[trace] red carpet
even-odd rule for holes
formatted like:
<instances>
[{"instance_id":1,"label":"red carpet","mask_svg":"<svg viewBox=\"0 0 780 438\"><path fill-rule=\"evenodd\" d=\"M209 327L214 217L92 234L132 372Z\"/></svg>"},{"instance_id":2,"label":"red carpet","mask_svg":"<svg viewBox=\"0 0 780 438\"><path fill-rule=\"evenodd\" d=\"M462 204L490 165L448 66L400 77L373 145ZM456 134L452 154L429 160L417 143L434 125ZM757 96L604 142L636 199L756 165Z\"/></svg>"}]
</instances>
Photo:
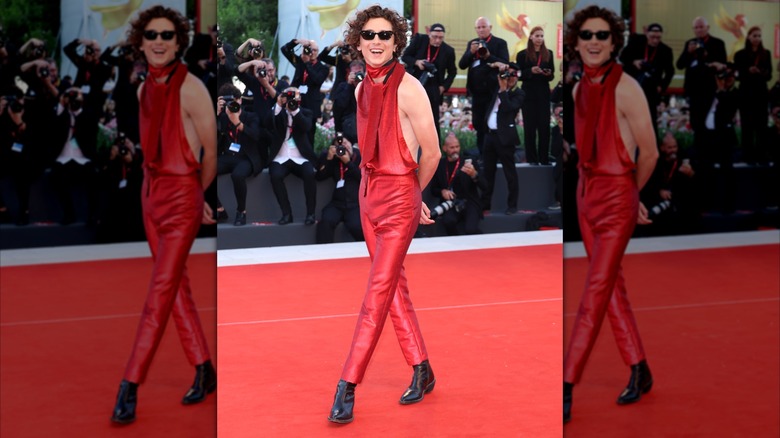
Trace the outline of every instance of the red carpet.
<instances>
[{"instance_id":1,"label":"red carpet","mask_svg":"<svg viewBox=\"0 0 780 438\"><path fill-rule=\"evenodd\" d=\"M417 405L401 406L397 401L411 380L411 371L401 354L389 320L362 384L356 390L355 421L348 425L333 425L326 420L352 335L370 264L367 258L226 267L219 268L218 331L220 355L220 399L218 409L218 434L222 437L422 436L429 437L560 437L561 340L561 244L526 247L407 255L406 265L412 295L437 381L436 389Z\"/></svg>"},{"instance_id":2,"label":"red carpet","mask_svg":"<svg viewBox=\"0 0 780 438\"><path fill-rule=\"evenodd\" d=\"M780 437L780 349L780 280L777 273L780 265L780 250L777 245L760 246L626 255L623 265L630 299L635 312L654 380L654 388L635 405L619 406L614 402L628 380L629 370L621 361L607 320L604 325L580 384L574 387L573 420L563 428L566 437ZM565 259L565 346L568 339L581 293L587 264L585 258Z\"/></svg>"},{"instance_id":3,"label":"red carpet","mask_svg":"<svg viewBox=\"0 0 780 438\"><path fill-rule=\"evenodd\" d=\"M132 344L145 297L152 265L150 258L10 267L0 268L0 320L2 331L0 337L0 437L86 437L137 436L196 437L214 436L216 429L216 398L212 395L201 405L183 406L179 401L192 383L194 369L187 363L171 320L153 363L146 383L139 388L138 420L130 426L114 427L109 420ZM194 294L212 354L216 355L215 311L216 255L212 254L190 255L188 266Z\"/></svg>"}]
</instances>

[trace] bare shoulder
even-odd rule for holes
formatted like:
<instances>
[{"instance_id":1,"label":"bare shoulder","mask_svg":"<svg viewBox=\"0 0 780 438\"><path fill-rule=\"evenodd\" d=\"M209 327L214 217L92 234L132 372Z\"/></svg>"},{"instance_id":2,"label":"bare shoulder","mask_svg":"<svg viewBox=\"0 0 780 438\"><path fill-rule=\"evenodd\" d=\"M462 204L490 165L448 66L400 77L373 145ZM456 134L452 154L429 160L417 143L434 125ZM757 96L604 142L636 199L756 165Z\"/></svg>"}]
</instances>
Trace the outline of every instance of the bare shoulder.
<instances>
[{"instance_id":1,"label":"bare shoulder","mask_svg":"<svg viewBox=\"0 0 780 438\"><path fill-rule=\"evenodd\" d=\"M359 95L360 90L362 86L362 82L363 81L359 82L355 88L355 93L354 91L356 101Z\"/></svg>"},{"instance_id":2,"label":"bare shoulder","mask_svg":"<svg viewBox=\"0 0 780 438\"><path fill-rule=\"evenodd\" d=\"M423 97L427 100L427 95L424 88L423 88L418 79L406 72L405 72L398 90L399 98L408 99L415 99Z\"/></svg>"},{"instance_id":3,"label":"bare shoulder","mask_svg":"<svg viewBox=\"0 0 780 438\"><path fill-rule=\"evenodd\" d=\"M640 86L636 80L632 77L624 72L623 72L619 81L617 85L616 92L619 98L635 98L637 94L642 96L644 99L644 94ZM632 102L626 102L628 104Z\"/></svg>"},{"instance_id":4,"label":"bare shoulder","mask_svg":"<svg viewBox=\"0 0 780 438\"><path fill-rule=\"evenodd\" d=\"M194 105L200 103L202 104L204 99L211 99L204 83L191 73L187 73L187 74L181 88L181 95L185 102L190 103ZM201 103L197 101L201 99Z\"/></svg>"}]
</instances>

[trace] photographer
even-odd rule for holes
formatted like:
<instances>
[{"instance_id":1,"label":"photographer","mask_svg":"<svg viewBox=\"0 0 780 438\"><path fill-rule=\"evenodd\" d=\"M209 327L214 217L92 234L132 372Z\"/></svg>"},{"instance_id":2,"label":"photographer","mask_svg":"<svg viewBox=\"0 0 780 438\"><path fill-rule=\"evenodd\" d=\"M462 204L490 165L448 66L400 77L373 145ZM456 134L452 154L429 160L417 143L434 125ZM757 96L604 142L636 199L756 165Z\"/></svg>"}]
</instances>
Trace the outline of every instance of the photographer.
<instances>
[{"instance_id":1,"label":"photographer","mask_svg":"<svg viewBox=\"0 0 780 438\"><path fill-rule=\"evenodd\" d=\"M696 37L685 42L684 48L676 63L677 69L685 69L684 88L684 95L689 98L691 123L694 131L694 142L697 147L703 147L701 133L704 128L704 122L708 112L716 89L715 74L725 69L725 65L727 57L725 43L721 40L709 34L709 25L703 17L696 17L693 22L693 30Z\"/></svg>"},{"instance_id":2,"label":"photographer","mask_svg":"<svg viewBox=\"0 0 780 438\"><path fill-rule=\"evenodd\" d=\"M473 116L472 120L477 134L477 145L481 155L484 150L484 139L487 129L485 122L490 106L491 99L498 88L495 71L489 64L497 62L505 63L509 61L509 54L506 41L491 34L492 26L487 18L479 17L475 23L477 38L470 40L458 64L459 69L468 69L466 88L472 99Z\"/></svg>"},{"instance_id":3,"label":"photographer","mask_svg":"<svg viewBox=\"0 0 780 438\"><path fill-rule=\"evenodd\" d=\"M657 108L660 103L660 97L667 89L675 73L673 62L672 49L661 41L663 29L659 23L653 23L648 26L644 35L640 34L632 34L629 38L628 43L619 56L619 60L623 65L624 71L636 79L642 88L647 99L654 128L657 133Z\"/></svg>"},{"instance_id":4,"label":"photographer","mask_svg":"<svg viewBox=\"0 0 780 438\"><path fill-rule=\"evenodd\" d=\"M306 212L305 225L311 225L315 224L316 185L314 164L316 157L308 134L314 122L311 111L306 108L301 107L301 96L297 88L289 87L281 94L277 96L277 102L272 113L265 119L265 127L271 131L272 140L269 157L274 157L269 165L269 172L273 190L282 212L282 217L278 222L281 226L293 222L292 211L284 180L291 173L302 179L306 204Z\"/></svg>"},{"instance_id":5,"label":"photographer","mask_svg":"<svg viewBox=\"0 0 780 438\"><path fill-rule=\"evenodd\" d=\"M144 234L141 201L141 188L143 180L141 149L123 132L119 131L109 150L108 158L102 180L106 185L107 199L105 209L101 222L98 238L100 242L114 242L132 240L144 240Z\"/></svg>"},{"instance_id":6,"label":"photographer","mask_svg":"<svg viewBox=\"0 0 780 438\"><path fill-rule=\"evenodd\" d=\"M106 49L108 54L105 60L109 65L116 66L118 70L118 77L112 95L116 105L117 129L125 134L133 142L139 142L138 119L139 105L136 91L142 79L138 77L132 47L123 40Z\"/></svg>"},{"instance_id":7,"label":"photographer","mask_svg":"<svg viewBox=\"0 0 780 438\"><path fill-rule=\"evenodd\" d=\"M52 182L61 204L63 213L60 223L66 225L76 222L77 216L70 194L71 187L75 185L83 185L86 189L88 201L88 223L93 226L97 222L97 174L99 166L96 147L98 123L95 114L84 108L85 100L80 88L72 87L60 97L60 101L56 110L56 118L53 128L53 142L55 147L61 149L52 169Z\"/></svg>"},{"instance_id":8,"label":"photographer","mask_svg":"<svg viewBox=\"0 0 780 438\"><path fill-rule=\"evenodd\" d=\"M340 132L344 132L347 137L352 138L357 138L356 115L357 107L355 95L355 90L357 86L365 77L365 65L363 61L359 60L355 60L350 63L349 72L345 81L337 86L332 93L334 122L335 130Z\"/></svg>"},{"instance_id":9,"label":"photographer","mask_svg":"<svg viewBox=\"0 0 780 438\"><path fill-rule=\"evenodd\" d=\"M29 212L30 188L34 180L32 169L35 159L33 155L36 148L28 140L27 124L25 122L25 99L18 89L14 94L0 96L0 178L10 177L13 181L19 209L15 221L17 225L25 225L29 223ZM0 211L4 216L8 213L7 206L3 197L0 192Z\"/></svg>"},{"instance_id":10,"label":"photographer","mask_svg":"<svg viewBox=\"0 0 780 438\"><path fill-rule=\"evenodd\" d=\"M441 204L452 200L452 204L444 213L439 215L448 235L480 234L479 221L482 216L482 207L480 199L480 191L484 192L487 188L487 181L472 163L472 159L461 157L460 152L460 144L454 133L450 132L445 139L442 149L442 156L431 182L430 190L432 195L439 199L439 207L431 207L432 213L442 207L445 207Z\"/></svg>"},{"instance_id":11,"label":"photographer","mask_svg":"<svg viewBox=\"0 0 780 438\"><path fill-rule=\"evenodd\" d=\"M260 119L264 119L271 110L276 100L277 95L281 93L283 89L278 88L275 73L275 67L272 59L268 58L248 61L239 65L236 70L236 76L246 85L245 95L251 97L252 101L252 110L259 115Z\"/></svg>"},{"instance_id":12,"label":"photographer","mask_svg":"<svg viewBox=\"0 0 780 438\"><path fill-rule=\"evenodd\" d=\"M241 44L235 52L235 57L239 64L252 60L258 60L266 57L266 52L262 41L252 38L248 38L245 42Z\"/></svg>"},{"instance_id":13,"label":"photographer","mask_svg":"<svg viewBox=\"0 0 780 438\"><path fill-rule=\"evenodd\" d=\"M483 192L482 203L484 210L491 210L493 189L494 189L497 162L501 162L508 189L508 194L506 215L516 214L519 194L518 178L514 156L515 148L520 142L515 123L515 119L524 102L525 93L516 87L519 68L516 64L510 63L508 69L496 75L499 86L497 90L492 94L488 109L483 157L483 168L487 182L487 189Z\"/></svg>"},{"instance_id":14,"label":"photographer","mask_svg":"<svg viewBox=\"0 0 780 438\"><path fill-rule=\"evenodd\" d=\"M322 152L318 160L316 178L321 181L330 178L336 183L331 200L322 210L321 218L317 225L316 243L332 243L334 239L334 233L337 226L342 221L356 242L364 240L360 218L359 199L359 189L361 178L359 166L361 158L358 148L353 146L352 142L338 131L333 141L327 150Z\"/></svg>"},{"instance_id":15,"label":"photographer","mask_svg":"<svg viewBox=\"0 0 780 438\"><path fill-rule=\"evenodd\" d=\"M695 172L688 158L680 157L677 141L671 132L667 131L659 147L660 155L653 172L646 185L640 193L640 198L643 204L647 206L649 218L653 221L648 227L642 227L639 231L648 230L648 234L663 235L694 233L697 227L695 223L697 212L693 190Z\"/></svg>"},{"instance_id":16,"label":"photographer","mask_svg":"<svg viewBox=\"0 0 780 438\"><path fill-rule=\"evenodd\" d=\"M80 88L87 106L91 109L101 108L106 97L103 91L103 87L112 74L112 66L105 61L111 55L109 50L101 55L101 48L95 40L75 39L62 49L65 54L77 68L77 74L73 86ZM78 53L78 47L83 47L82 55Z\"/></svg>"},{"instance_id":17,"label":"photographer","mask_svg":"<svg viewBox=\"0 0 780 438\"><path fill-rule=\"evenodd\" d=\"M405 50L401 59L406 65L407 71L419 80L425 89L428 96L437 128L439 127L440 109L443 94L449 89L457 74L457 69L455 63L455 52L453 48L444 42L445 34L445 29L442 24L436 23L431 26L427 34L417 34L411 39L410 44Z\"/></svg>"},{"instance_id":18,"label":"photographer","mask_svg":"<svg viewBox=\"0 0 780 438\"><path fill-rule=\"evenodd\" d=\"M525 93L525 99L522 109L526 158L528 163L532 165L540 164L549 166L550 134L550 104L551 96L549 83L554 77L554 59L552 51L546 48L544 40L544 31L542 27L538 26L531 29L527 49L518 52L516 56L517 67L523 82L522 89ZM537 152L537 132L539 141Z\"/></svg>"},{"instance_id":19,"label":"photographer","mask_svg":"<svg viewBox=\"0 0 780 438\"><path fill-rule=\"evenodd\" d=\"M246 216L247 178L256 175L261 172L267 159L267 149L262 152L258 143L260 135L259 115L255 113L242 111L241 102L241 93L235 86L228 84L220 88L217 103L218 131L219 137L218 148L217 175L230 173L237 204L237 209L234 225L241 226L246 224ZM217 218L221 220L227 220L228 216L218 199Z\"/></svg>"},{"instance_id":20,"label":"photographer","mask_svg":"<svg viewBox=\"0 0 780 438\"><path fill-rule=\"evenodd\" d=\"M349 73L350 63L357 58L352 52L351 48L344 44L343 40L339 40L334 43L326 47L320 54L318 59L325 64L330 65L335 67L335 76L331 90L334 90L342 83L346 80ZM332 56L331 53L334 48L336 48L336 56Z\"/></svg>"},{"instance_id":21,"label":"photographer","mask_svg":"<svg viewBox=\"0 0 780 438\"><path fill-rule=\"evenodd\" d=\"M329 73L329 68L318 60L318 45L312 40L302 40L294 39L280 48L285 57L296 69L290 85L298 89L301 97L301 107L306 108L311 111L314 122L321 117L321 109L323 96L320 90ZM316 127L316 123L312 123L308 133L310 144L314 145L314 134ZM294 48L298 45L302 46L300 55L294 54Z\"/></svg>"}]
</instances>

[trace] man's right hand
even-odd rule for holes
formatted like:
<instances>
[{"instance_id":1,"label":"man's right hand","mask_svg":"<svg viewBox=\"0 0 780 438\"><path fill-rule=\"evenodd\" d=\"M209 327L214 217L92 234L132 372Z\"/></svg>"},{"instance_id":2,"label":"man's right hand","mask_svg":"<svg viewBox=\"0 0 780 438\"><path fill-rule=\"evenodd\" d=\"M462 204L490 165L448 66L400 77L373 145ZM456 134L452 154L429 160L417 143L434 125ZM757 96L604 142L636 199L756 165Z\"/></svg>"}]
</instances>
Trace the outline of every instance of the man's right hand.
<instances>
[{"instance_id":1,"label":"man's right hand","mask_svg":"<svg viewBox=\"0 0 780 438\"><path fill-rule=\"evenodd\" d=\"M220 114L224 111L225 104L225 100L221 97L219 97L217 101L217 112L218 116Z\"/></svg>"},{"instance_id":2,"label":"man's right hand","mask_svg":"<svg viewBox=\"0 0 780 438\"><path fill-rule=\"evenodd\" d=\"M454 191L447 189L442 189L441 194L442 199L446 200L444 201L450 200L454 200L456 197Z\"/></svg>"}]
</instances>

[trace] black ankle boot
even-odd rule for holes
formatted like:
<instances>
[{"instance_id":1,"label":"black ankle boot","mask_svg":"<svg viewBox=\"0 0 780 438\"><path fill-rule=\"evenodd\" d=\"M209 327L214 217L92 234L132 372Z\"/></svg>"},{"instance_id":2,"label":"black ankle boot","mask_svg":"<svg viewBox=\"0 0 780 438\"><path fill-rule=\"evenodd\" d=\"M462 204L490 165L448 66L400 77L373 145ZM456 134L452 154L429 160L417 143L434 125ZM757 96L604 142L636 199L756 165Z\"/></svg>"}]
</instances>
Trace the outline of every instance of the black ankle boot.
<instances>
[{"instance_id":1,"label":"black ankle boot","mask_svg":"<svg viewBox=\"0 0 780 438\"><path fill-rule=\"evenodd\" d=\"M571 419L572 396L573 384L564 382L563 387L563 422L566 423L570 421Z\"/></svg>"},{"instance_id":2,"label":"black ankle boot","mask_svg":"<svg viewBox=\"0 0 780 438\"><path fill-rule=\"evenodd\" d=\"M137 404L137 392L138 384L123 379L120 385L116 403L112 414L111 421L121 424L128 424L133 422L136 417L135 413Z\"/></svg>"},{"instance_id":3,"label":"black ankle boot","mask_svg":"<svg viewBox=\"0 0 780 438\"><path fill-rule=\"evenodd\" d=\"M337 390L334 397L334 401L328 420L332 422L343 424L349 423L353 421L353 413L355 397L354 391L355 391L356 384L341 380L337 384Z\"/></svg>"},{"instance_id":4,"label":"black ankle boot","mask_svg":"<svg viewBox=\"0 0 780 438\"><path fill-rule=\"evenodd\" d=\"M182 400L182 404L193 404L201 402L205 399L207 395L215 391L217 382L216 379L216 373L210 359L201 364L196 366L196 375L192 386L185 395Z\"/></svg>"},{"instance_id":5,"label":"black ankle boot","mask_svg":"<svg viewBox=\"0 0 780 438\"><path fill-rule=\"evenodd\" d=\"M650 391L653 384L653 379L648 366L646 360L642 360L637 364L631 366L631 374L629 382L627 386L620 395L617 400L617 404L623 405L633 403L639 401L642 395Z\"/></svg>"},{"instance_id":6,"label":"black ankle boot","mask_svg":"<svg viewBox=\"0 0 780 438\"><path fill-rule=\"evenodd\" d=\"M432 391L435 385L435 379L434 374L428 360L425 360L417 365L413 365L413 378L409 387L402 396L399 401L400 404L411 404L423 401L424 395Z\"/></svg>"}]
</instances>

